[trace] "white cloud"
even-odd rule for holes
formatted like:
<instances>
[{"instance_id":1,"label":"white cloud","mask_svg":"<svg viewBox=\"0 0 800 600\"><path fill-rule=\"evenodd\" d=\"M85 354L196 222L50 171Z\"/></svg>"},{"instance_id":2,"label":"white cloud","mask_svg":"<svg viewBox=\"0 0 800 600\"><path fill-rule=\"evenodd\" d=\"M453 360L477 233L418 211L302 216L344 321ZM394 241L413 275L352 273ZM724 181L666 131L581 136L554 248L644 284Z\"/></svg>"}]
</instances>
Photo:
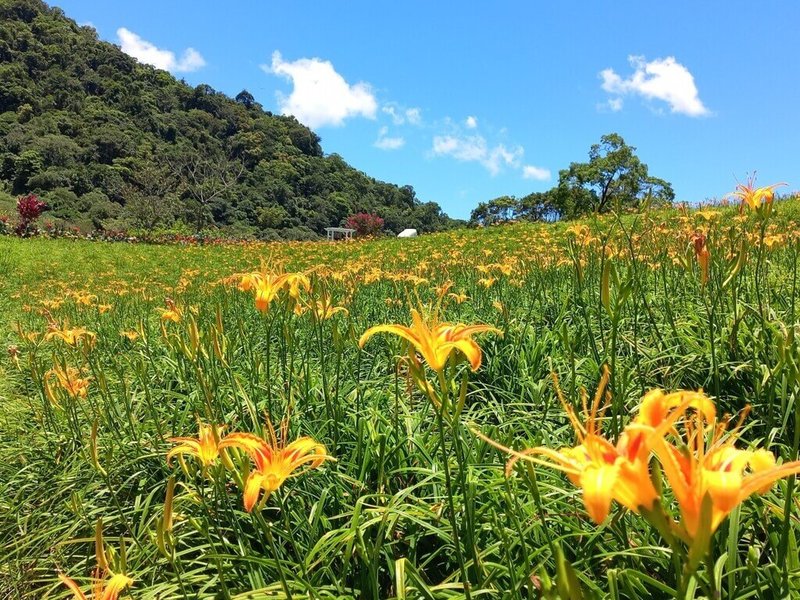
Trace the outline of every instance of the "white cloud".
<instances>
[{"instance_id":1,"label":"white cloud","mask_svg":"<svg viewBox=\"0 0 800 600\"><path fill-rule=\"evenodd\" d=\"M468 136L452 135L440 135L433 138L432 154L439 156L448 156L463 162L478 162L488 170L491 175L496 175L506 166L518 168L525 150L520 146L510 149L501 143L489 148L485 138L479 135Z\"/></svg>"},{"instance_id":2,"label":"white cloud","mask_svg":"<svg viewBox=\"0 0 800 600\"><path fill-rule=\"evenodd\" d=\"M377 139L373 145L377 148L384 150L395 150L401 148L405 143L405 139L402 137L392 137L388 136L388 127L385 126L380 128Z\"/></svg>"},{"instance_id":3,"label":"white cloud","mask_svg":"<svg viewBox=\"0 0 800 600\"><path fill-rule=\"evenodd\" d=\"M390 116L392 121L395 125L402 125L405 121L403 114L399 111L395 105L391 104L387 104L381 108L382 112Z\"/></svg>"},{"instance_id":4,"label":"white cloud","mask_svg":"<svg viewBox=\"0 0 800 600\"><path fill-rule=\"evenodd\" d=\"M465 122L465 126L469 129L475 129L477 126L477 118L471 115L466 118Z\"/></svg>"},{"instance_id":5,"label":"white cloud","mask_svg":"<svg viewBox=\"0 0 800 600\"><path fill-rule=\"evenodd\" d=\"M279 108L283 114L290 114L306 125L313 128L329 125L341 126L347 118L359 116L374 119L378 108L376 99L367 83L361 82L351 85L335 70L331 62L316 58L302 58L292 62L282 60L281 52L275 51L272 56L271 65L261 65L265 72L281 76L291 81L293 85L292 92L288 97L282 94L278 95Z\"/></svg>"},{"instance_id":6,"label":"white cloud","mask_svg":"<svg viewBox=\"0 0 800 600\"><path fill-rule=\"evenodd\" d=\"M421 116L421 110L415 107L411 108L405 110L405 116L408 123L414 125L420 125L422 121Z\"/></svg>"},{"instance_id":7,"label":"white cloud","mask_svg":"<svg viewBox=\"0 0 800 600\"><path fill-rule=\"evenodd\" d=\"M611 68L604 69L600 74L602 81L602 89L617 96L610 100L608 105L611 110L619 110L622 106L621 96L628 94L638 94L647 99L655 99L667 102L672 112L684 114L694 117L708 115L709 111L701 101L693 76L686 67L677 62L673 56L646 62L644 56L629 56L629 62L635 70L629 78L624 79Z\"/></svg>"},{"instance_id":8,"label":"white cloud","mask_svg":"<svg viewBox=\"0 0 800 600\"><path fill-rule=\"evenodd\" d=\"M413 125L421 125L422 121L421 116L421 109L416 107L404 109L392 102L393 103L388 103L381 107L382 112L390 116L394 125L402 125L406 123Z\"/></svg>"},{"instance_id":9,"label":"white cloud","mask_svg":"<svg viewBox=\"0 0 800 600\"><path fill-rule=\"evenodd\" d=\"M549 169L544 168L531 165L526 165L522 167L522 177L525 179L530 179L540 181L548 181L551 177L551 173Z\"/></svg>"},{"instance_id":10,"label":"white cloud","mask_svg":"<svg viewBox=\"0 0 800 600\"><path fill-rule=\"evenodd\" d=\"M117 30L117 35L123 52L135 58L140 62L151 65L157 68L172 72L190 72L195 71L205 66L206 62L199 52L192 48L187 48L178 59L173 51L159 48L150 42L143 39L138 35L123 27Z\"/></svg>"}]
</instances>

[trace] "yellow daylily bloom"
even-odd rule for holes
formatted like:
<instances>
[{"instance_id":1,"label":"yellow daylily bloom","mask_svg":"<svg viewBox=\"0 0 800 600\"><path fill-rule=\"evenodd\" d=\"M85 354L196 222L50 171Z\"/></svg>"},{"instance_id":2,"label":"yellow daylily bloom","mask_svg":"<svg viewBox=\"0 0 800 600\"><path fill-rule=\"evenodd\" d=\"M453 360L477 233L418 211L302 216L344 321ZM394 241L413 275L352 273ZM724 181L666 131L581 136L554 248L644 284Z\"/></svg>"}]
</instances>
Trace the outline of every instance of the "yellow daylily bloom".
<instances>
[{"instance_id":1,"label":"yellow daylily bloom","mask_svg":"<svg viewBox=\"0 0 800 600\"><path fill-rule=\"evenodd\" d=\"M329 295L327 294L323 294L319 300L315 300L311 305L312 313L317 320L320 321L328 320L338 313L349 314L348 310L341 306L334 306Z\"/></svg>"},{"instance_id":2,"label":"yellow daylily bloom","mask_svg":"<svg viewBox=\"0 0 800 600\"><path fill-rule=\"evenodd\" d=\"M124 330L120 332L120 336L127 338L130 342L136 341L140 336L139 332L135 330Z\"/></svg>"},{"instance_id":3,"label":"yellow daylily bloom","mask_svg":"<svg viewBox=\"0 0 800 600\"><path fill-rule=\"evenodd\" d=\"M283 446L287 432L287 425L285 420L281 427L281 435L279 440L271 423L268 422L269 441L250 433L231 433L220 442L219 448L236 448L245 452L252 460L254 465L245 484L243 499L245 510L250 512L257 503L262 490L265 494L263 501L280 488L286 479L297 476L319 466L326 460L334 460L327 452L324 446L309 437L301 437L287 445Z\"/></svg>"},{"instance_id":4,"label":"yellow daylily bloom","mask_svg":"<svg viewBox=\"0 0 800 600\"><path fill-rule=\"evenodd\" d=\"M360 337L359 346L363 347L371 336L378 333L391 333L404 339L425 361L437 373L442 373L447 362L453 353L458 353L467 359L473 372L480 367L482 356L481 349L471 337L476 334L488 332L501 333L497 328L487 325L470 325L442 323L435 316L427 324L418 311L412 309L412 327L390 324L379 325L370 328Z\"/></svg>"},{"instance_id":5,"label":"yellow daylily bloom","mask_svg":"<svg viewBox=\"0 0 800 600\"><path fill-rule=\"evenodd\" d=\"M763 204L767 209L771 208L774 198L774 190L778 187L789 185L783 182L757 188L755 188L755 176L751 176L746 184L738 184L735 191L728 195L737 198L741 201L740 208L740 212L746 206L753 210L759 210Z\"/></svg>"},{"instance_id":6,"label":"yellow daylily bloom","mask_svg":"<svg viewBox=\"0 0 800 600\"><path fill-rule=\"evenodd\" d=\"M733 431L726 433L727 421L721 422L699 409L690 418L683 422L682 435L677 435L677 443L673 445L664 437L655 438L653 448L676 499L681 515L681 527L689 543L696 538L703 528L708 528L707 534L712 534L736 506L752 495L766 493L777 480L800 472L800 461L777 465L774 455L764 449L741 450L734 447L742 419ZM700 517L705 499L710 499L711 512L710 521L705 521Z\"/></svg>"},{"instance_id":7,"label":"yellow daylily bloom","mask_svg":"<svg viewBox=\"0 0 800 600\"><path fill-rule=\"evenodd\" d=\"M47 372L46 377L48 388L50 380L55 379L60 387L72 398L86 398L88 394L88 390L91 377L82 377L82 372L73 367L69 366L63 368L57 366ZM52 391L48 389L48 395L52 397Z\"/></svg>"},{"instance_id":8,"label":"yellow daylily bloom","mask_svg":"<svg viewBox=\"0 0 800 600\"><path fill-rule=\"evenodd\" d=\"M73 297L76 303L86 306L92 306L97 299L96 295L85 292L74 292Z\"/></svg>"},{"instance_id":9,"label":"yellow daylily bloom","mask_svg":"<svg viewBox=\"0 0 800 600\"><path fill-rule=\"evenodd\" d=\"M237 276L240 280L238 286L241 291L253 291L255 295L255 308L261 312L266 312L271 304L282 290L287 289L290 296L295 302L299 302L301 288L308 291L311 285L307 276L301 273L269 273L263 270L259 272L244 273Z\"/></svg>"},{"instance_id":10,"label":"yellow daylily bloom","mask_svg":"<svg viewBox=\"0 0 800 600\"><path fill-rule=\"evenodd\" d=\"M157 309L161 316L161 321L165 322L169 321L174 323L178 323L182 320L183 312L175 303L172 299L168 298L165 301L167 308L159 308Z\"/></svg>"},{"instance_id":11,"label":"yellow daylily bloom","mask_svg":"<svg viewBox=\"0 0 800 600\"><path fill-rule=\"evenodd\" d=\"M280 291L287 285L288 277L286 274L275 276L267 276L259 278L256 282L255 287L255 306L258 311L262 312L266 312L271 304L277 296Z\"/></svg>"},{"instance_id":12,"label":"yellow daylily bloom","mask_svg":"<svg viewBox=\"0 0 800 600\"><path fill-rule=\"evenodd\" d=\"M672 425L677 417L681 416L690 408L700 412L709 420L713 420L716 415L716 408L712 400L701 391L696 392L688 391L679 391L666 394L661 389L655 389L647 393L641 400L637 414L633 421L633 425L654 428L663 428L664 424Z\"/></svg>"},{"instance_id":13,"label":"yellow daylily bloom","mask_svg":"<svg viewBox=\"0 0 800 600\"><path fill-rule=\"evenodd\" d=\"M204 468L210 466L216 462L219 457L220 442L218 432L222 427L217 427L210 425L199 423L199 430L197 438L185 437L179 437L171 438L169 441L178 445L169 451L166 456L168 464L172 457L178 455L187 455L192 456L198 459Z\"/></svg>"},{"instance_id":14,"label":"yellow daylily bloom","mask_svg":"<svg viewBox=\"0 0 800 600\"><path fill-rule=\"evenodd\" d=\"M289 295L295 302L300 302L300 290L301 288L308 292L311 288L311 283L307 276L301 273L291 273L287 275L287 283Z\"/></svg>"},{"instance_id":15,"label":"yellow daylily bloom","mask_svg":"<svg viewBox=\"0 0 800 600\"><path fill-rule=\"evenodd\" d=\"M106 580L105 573L99 569L96 569L93 577L92 590L91 596L87 596L80 588L74 580L60 573L58 575L59 579L72 591L74 600L117 600L119 596L124 590L133 585L134 580L122 574L113 574L110 579Z\"/></svg>"},{"instance_id":16,"label":"yellow daylily bloom","mask_svg":"<svg viewBox=\"0 0 800 600\"><path fill-rule=\"evenodd\" d=\"M57 324L51 323L48 333L45 336L45 340L49 341L53 339L59 339L68 345L76 347L80 344L85 344L89 346L93 346L96 336L96 334L81 327L71 328L65 325L63 328L59 328Z\"/></svg>"}]
</instances>

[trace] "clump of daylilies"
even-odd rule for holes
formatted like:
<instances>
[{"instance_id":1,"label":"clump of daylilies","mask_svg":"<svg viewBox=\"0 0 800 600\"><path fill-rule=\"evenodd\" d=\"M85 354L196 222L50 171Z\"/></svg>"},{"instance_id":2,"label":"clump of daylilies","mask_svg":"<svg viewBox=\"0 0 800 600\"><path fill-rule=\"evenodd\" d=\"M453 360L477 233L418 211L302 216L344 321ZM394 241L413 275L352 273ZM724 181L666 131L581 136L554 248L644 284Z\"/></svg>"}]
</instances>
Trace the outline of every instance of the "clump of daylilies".
<instances>
[{"instance_id":1,"label":"clump of daylilies","mask_svg":"<svg viewBox=\"0 0 800 600\"><path fill-rule=\"evenodd\" d=\"M91 377L85 376L82 371L70 366L60 366L56 365L45 374L44 381L44 389L47 397L54 405L59 406L54 388L53 383L57 384L57 388L62 390L69 397L75 399L85 399L88 393Z\"/></svg>"},{"instance_id":2,"label":"clump of daylilies","mask_svg":"<svg viewBox=\"0 0 800 600\"><path fill-rule=\"evenodd\" d=\"M466 399L468 376L465 372L459 391L453 395L451 375L455 366L465 359L473 372L481 366L482 350L472 337L481 333L501 333L498 329L488 325L469 325L446 323L439 318L442 302L451 286L445 285L440 288L438 300L432 310L425 311L425 317L419 310L411 309L412 325L408 326L396 324L382 324L370 328L360 337L359 346L363 347L372 336L378 333L390 333L398 336L405 342L407 354L403 358L408 367L409 374L418 388L429 398L435 410L448 505L448 512L455 550L466 598L470 598L467 564L471 563L474 569L480 562L476 545L471 541L475 525L471 511L467 511L460 525L458 521L455 497L459 489L464 499L463 505L472 502L471 493L464 477L466 468L460 418ZM449 462L454 454L458 465L459 481L455 481L450 472ZM425 364L436 374L436 383L431 385L426 375ZM447 448L446 429L450 432L450 452Z\"/></svg>"},{"instance_id":3,"label":"clump of daylilies","mask_svg":"<svg viewBox=\"0 0 800 600\"><path fill-rule=\"evenodd\" d=\"M250 513L256 505L263 490L264 494L258 507L263 507L270 495L278 490L286 480L318 467L326 460L335 460L327 452L325 446L306 436L297 439L287 445L288 429L288 419L284 419L279 427L281 435L277 435L272 423L267 419L266 425L269 436L265 439L251 433L234 432L220 438L222 427L199 423L199 432L197 438L179 437L169 440L177 445L167 453L167 462L177 455L187 471L183 456L191 456L198 460L204 473L208 474L210 468L220 461L227 469L235 469L232 461L225 449L235 449L243 451L253 462L253 469L245 469L247 478L244 484L244 507Z\"/></svg>"},{"instance_id":4,"label":"clump of daylilies","mask_svg":"<svg viewBox=\"0 0 800 600\"><path fill-rule=\"evenodd\" d=\"M82 346L90 348L94 345L96 338L96 334L82 327L71 327L66 323L60 326L57 322L51 321L48 326L48 330L44 337L45 341L59 340L69 346L74 347L80 347Z\"/></svg>"},{"instance_id":5,"label":"clump of daylilies","mask_svg":"<svg viewBox=\"0 0 800 600\"><path fill-rule=\"evenodd\" d=\"M681 391L672 393L654 390L643 396L637 414L614 443L600 431L603 414L609 405L610 395L604 391L609 377L607 369L593 401L589 406L586 392L582 393L585 421L581 420L571 405L565 399L554 376L557 394L576 433L578 445L557 450L546 447L529 448L519 451L505 447L476 431L477 436L512 456L505 469L508 476L520 460L553 467L565 473L573 484L581 488L584 505L591 519L600 525L606 520L614 499L627 509L642 515L666 540L676 552L687 555L680 578L685 582L707 554L711 538L720 525L736 507L753 494L765 494L777 480L800 472L800 460L778 465L773 454L765 449L741 449L736 447L742 423L750 409L745 410L735 427L729 429L729 417L719 418L713 401L702 392ZM659 494L664 482L670 494ZM677 505L677 515L670 509ZM654 468L653 457L659 468Z\"/></svg>"}]
</instances>

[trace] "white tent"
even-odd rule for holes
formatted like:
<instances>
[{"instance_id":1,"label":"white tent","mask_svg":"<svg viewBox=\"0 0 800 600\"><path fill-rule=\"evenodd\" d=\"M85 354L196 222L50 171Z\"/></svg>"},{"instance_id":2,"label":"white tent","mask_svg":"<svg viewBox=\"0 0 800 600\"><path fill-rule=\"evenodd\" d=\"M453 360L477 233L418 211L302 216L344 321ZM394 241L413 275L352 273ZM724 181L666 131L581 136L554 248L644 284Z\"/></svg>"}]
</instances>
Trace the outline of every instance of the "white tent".
<instances>
[{"instance_id":1,"label":"white tent","mask_svg":"<svg viewBox=\"0 0 800 600\"><path fill-rule=\"evenodd\" d=\"M402 238L408 238L417 237L418 233L416 229L405 229L400 233L399 233L397 237Z\"/></svg>"}]
</instances>

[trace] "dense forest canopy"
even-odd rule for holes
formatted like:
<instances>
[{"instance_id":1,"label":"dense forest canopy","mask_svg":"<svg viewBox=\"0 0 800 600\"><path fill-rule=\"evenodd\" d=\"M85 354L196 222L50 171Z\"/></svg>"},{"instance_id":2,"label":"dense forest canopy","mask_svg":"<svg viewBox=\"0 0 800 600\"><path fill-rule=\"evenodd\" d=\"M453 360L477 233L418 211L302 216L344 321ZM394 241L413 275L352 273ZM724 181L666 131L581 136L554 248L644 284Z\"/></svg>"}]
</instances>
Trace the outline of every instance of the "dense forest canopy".
<instances>
[{"instance_id":1,"label":"dense forest canopy","mask_svg":"<svg viewBox=\"0 0 800 600\"><path fill-rule=\"evenodd\" d=\"M183 227L198 231L218 227L233 235L295 239L313 237L325 227L339 224L351 214L362 212L379 214L388 230L399 231L409 226L424 231L444 229L454 224L435 202L420 202L411 186L399 186L378 181L348 165L340 156L323 154L319 136L292 117L276 115L264 110L245 89L234 100L206 85L192 87L161 70L141 64L110 43L99 41L93 28L79 26L59 9L37 0L0 0L0 213L13 211L12 197L35 192L49 204L48 218L86 229Z\"/></svg>"}]
</instances>

